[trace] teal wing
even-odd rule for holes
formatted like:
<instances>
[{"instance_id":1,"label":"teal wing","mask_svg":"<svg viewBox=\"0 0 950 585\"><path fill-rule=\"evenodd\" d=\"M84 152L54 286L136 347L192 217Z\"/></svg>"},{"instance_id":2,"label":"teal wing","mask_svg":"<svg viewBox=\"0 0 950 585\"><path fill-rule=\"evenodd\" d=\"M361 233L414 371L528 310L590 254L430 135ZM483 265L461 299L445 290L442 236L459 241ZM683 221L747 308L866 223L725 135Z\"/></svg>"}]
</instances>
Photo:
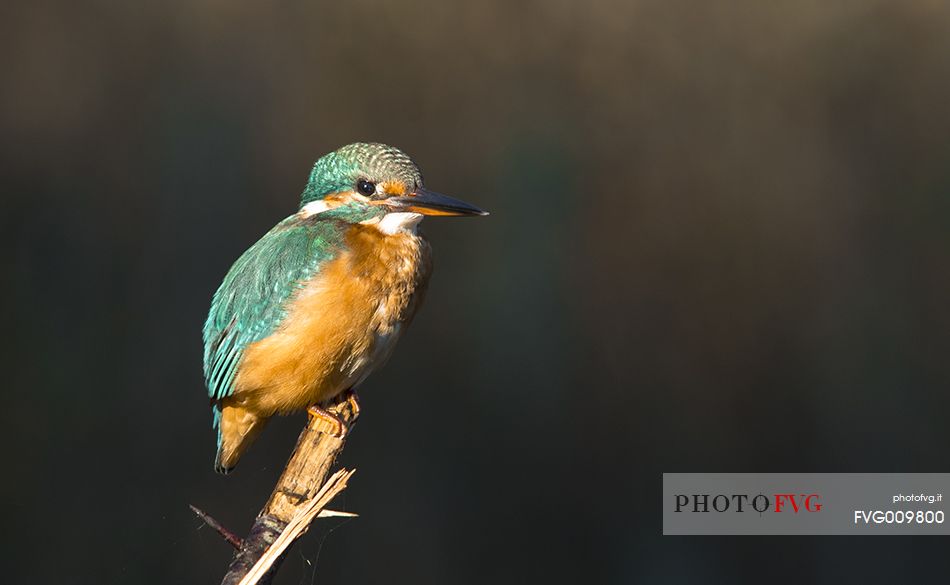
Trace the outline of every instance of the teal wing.
<instances>
[{"instance_id":1,"label":"teal wing","mask_svg":"<svg viewBox=\"0 0 950 585\"><path fill-rule=\"evenodd\" d=\"M320 266L337 255L341 248L347 225L336 213L327 212L308 219L292 216L276 226L249 249L235 262L215 294L203 331L204 345L204 373L210 399L217 401L232 394L234 382L243 353L247 346L270 335L280 324L286 315L286 307L293 294L307 280L319 271Z\"/></svg>"}]
</instances>

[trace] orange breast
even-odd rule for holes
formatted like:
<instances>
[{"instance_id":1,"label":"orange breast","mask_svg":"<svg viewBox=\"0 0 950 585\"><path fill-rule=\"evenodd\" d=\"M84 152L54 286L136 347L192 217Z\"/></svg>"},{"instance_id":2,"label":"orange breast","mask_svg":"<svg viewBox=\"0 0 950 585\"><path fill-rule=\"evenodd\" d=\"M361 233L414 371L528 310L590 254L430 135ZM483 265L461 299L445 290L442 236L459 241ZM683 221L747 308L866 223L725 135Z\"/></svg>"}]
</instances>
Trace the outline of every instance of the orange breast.
<instances>
[{"instance_id":1,"label":"orange breast","mask_svg":"<svg viewBox=\"0 0 950 585\"><path fill-rule=\"evenodd\" d=\"M266 416L298 410L329 399L361 382L388 357L393 345L415 313L427 282L430 266L429 246L421 237L407 233L385 235L372 226L355 225L347 234L346 251L322 268L290 301L285 321L272 335L249 346L245 351L235 383L235 393L230 401Z\"/></svg>"}]
</instances>

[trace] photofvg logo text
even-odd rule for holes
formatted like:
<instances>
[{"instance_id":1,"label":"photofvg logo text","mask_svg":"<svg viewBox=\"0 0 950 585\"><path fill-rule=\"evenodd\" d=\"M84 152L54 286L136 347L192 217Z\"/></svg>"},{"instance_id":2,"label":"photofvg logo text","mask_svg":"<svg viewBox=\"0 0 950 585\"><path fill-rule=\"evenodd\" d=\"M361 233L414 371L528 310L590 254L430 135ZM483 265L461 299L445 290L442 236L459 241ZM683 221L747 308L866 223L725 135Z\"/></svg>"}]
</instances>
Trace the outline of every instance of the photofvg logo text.
<instances>
[{"instance_id":1,"label":"photofvg logo text","mask_svg":"<svg viewBox=\"0 0 950 585\"><path fill-rule=\"evenodd\" d=\"M867 535L950 535L950 522L945 522L943 494L950 493L950 474L793 473L663 473L662 529L663 535L821 535L844 534Z\"/></svg>"},{"instance_id":2,"label":"photofvg logo text","mask_svg":"<svg viewBox=\"0 0 950 585\"><path fill-rule=\"evenodd\" d=\"M752 512L763 513L771 511L777 513L816 513L822 510L821 497L820 493L775 493L771 495L759 494L754 495L746 494L675 494L674 501L674 513L725 513L729 512L740 513Z\"/></svg>"}]
</instances>

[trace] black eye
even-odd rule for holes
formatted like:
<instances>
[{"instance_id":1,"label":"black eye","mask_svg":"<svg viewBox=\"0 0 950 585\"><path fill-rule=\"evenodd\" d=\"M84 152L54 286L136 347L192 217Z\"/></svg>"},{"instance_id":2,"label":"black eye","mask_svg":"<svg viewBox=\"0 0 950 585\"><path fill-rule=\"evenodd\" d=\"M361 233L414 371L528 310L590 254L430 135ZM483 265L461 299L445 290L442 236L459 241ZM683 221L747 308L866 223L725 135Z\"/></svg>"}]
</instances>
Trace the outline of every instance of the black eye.
<instances>
[{"instance_id":1,"label":"black eye","mask_svg":"<svg viewBox=\"0 0 950 585\"><path fill-rule=\"evenodd\" d=\"M376 190L376 186L374 183L364 180L360 180L357 184L357 189L362 195L369 196L374 194Z\"/></svg>"}]
</instances>

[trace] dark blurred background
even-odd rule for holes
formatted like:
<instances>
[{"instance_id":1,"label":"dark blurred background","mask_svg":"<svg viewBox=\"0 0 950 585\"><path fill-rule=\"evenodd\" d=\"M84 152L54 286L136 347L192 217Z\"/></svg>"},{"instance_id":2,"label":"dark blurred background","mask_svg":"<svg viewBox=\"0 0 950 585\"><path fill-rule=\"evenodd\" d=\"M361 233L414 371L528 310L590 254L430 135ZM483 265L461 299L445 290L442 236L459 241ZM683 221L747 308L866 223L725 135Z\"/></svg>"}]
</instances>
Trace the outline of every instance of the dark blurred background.
<instances>
[{"instance_id":1,"label":"dark blurred background","mask_svg":"<svg viewBox=\"0 0 950 585\"><path fill-rule=\"evenodd\" d=\"M342 144L365 139L398 145L420 162L430 187L491 210L486 220L426 220L437 263L427 302L389 365L362 388L363 416L341 460L359 470L339 506L362 515L354 521L322 521L292 552L277 583L321 583L805 583L943 581L950 568L946 538L662 538L660 488L662 471L860 472L948 471L950 366L950 5L938 1L743 2L376 2L55 2L39 0L0 8L2 187L0 230L10 259L3 291L4 435L4 581L16 583L217 583L231 556L228 546L189 512L191 502L242 534L268 495L305 417L276 420L231 477L212 473L214 442L202 377L200 331L212 293L234 259L277 221L293 212L312 162Z\"/></svg>"}]
</instances>

